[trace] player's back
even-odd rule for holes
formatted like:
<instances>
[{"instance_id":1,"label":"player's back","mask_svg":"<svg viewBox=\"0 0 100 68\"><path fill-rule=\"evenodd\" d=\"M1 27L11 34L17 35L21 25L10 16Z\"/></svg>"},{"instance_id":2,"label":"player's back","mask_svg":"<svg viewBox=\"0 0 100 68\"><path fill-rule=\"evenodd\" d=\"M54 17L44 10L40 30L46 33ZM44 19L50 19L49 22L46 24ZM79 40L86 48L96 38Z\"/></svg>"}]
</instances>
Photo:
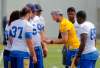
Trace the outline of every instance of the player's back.
<instances>
[{"instance_id":1,"label":"player's back","mask_svg":"<svg viewBox=\"0 0 100 68\"><path fill-rule=\"evenodd\" d=\"M95 43L96 37L96 29L94 25L95 24L90 23L92 22L86 21L82 24L81 25L80 29L81 31L80 32L88 34L87 35L87 39L85 48L83 54L89 53L95 51L96 51Z\"/></svg>"},{"instance_id":2,"label":"player's back","mask_svg":"<svg viewBox=\"0 0 100 68\"><path fill-rule=\"evenodd\" d=\"M30 29L28 29L32 27L31 26L28 22L28 21L20 19L18 20L17 20L13 22L12 23L10 27L11 33L12 38L13 36L12 49L10 50L15 50L27 52L28 50L25 38L25 32L28 31L30 32Z\"/></svg>"}]
</instances>

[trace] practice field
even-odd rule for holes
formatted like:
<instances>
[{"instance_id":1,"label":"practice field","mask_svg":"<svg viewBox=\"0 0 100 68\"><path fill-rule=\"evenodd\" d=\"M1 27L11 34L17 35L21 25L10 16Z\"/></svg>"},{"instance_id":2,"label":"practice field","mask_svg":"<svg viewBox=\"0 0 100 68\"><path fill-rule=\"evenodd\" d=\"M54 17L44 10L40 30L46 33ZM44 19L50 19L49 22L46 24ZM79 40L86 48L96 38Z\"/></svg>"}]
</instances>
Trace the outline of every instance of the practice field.
<instances>
[{"instance_id":1,"label":"practice field","mask_svg":"<svg viewBox=\"0 0 100 68\"><path fill-rule=\"evenodd\" d=\"M60 45L56 46L58 45L49 45L48 48L48 57L44 59L45 68L64 68L62 64L62 53L61 55L62 46ZM96 68L100 68L100 59L99 57L97 64L96 63ZM98 40L97 43L97 47L100 51L100 40ZM3 68L3 61L4 60L0 60L0 68ZM2 53L2 49L3 49L0 45L0 50ZM1 59L1 56L0 58Z\"/></svg>"}]
</instances>

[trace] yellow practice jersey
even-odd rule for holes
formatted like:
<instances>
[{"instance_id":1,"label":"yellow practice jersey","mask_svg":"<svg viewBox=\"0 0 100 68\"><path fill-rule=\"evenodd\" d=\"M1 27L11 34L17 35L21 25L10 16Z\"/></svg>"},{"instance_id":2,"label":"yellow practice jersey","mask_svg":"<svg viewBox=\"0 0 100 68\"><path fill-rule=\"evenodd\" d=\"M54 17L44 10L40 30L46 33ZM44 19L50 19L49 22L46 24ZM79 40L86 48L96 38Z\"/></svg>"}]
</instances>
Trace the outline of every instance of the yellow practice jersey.
<instances>
[{"instance_id":1,"label":"yellow practice jersey","mask_svg":"<svg viewBox=\"0 0 100 68\"><path fill-rule=\"evenodd\" d=\"M79 40L77 36L76 31L74 26L70 21L63 17L63 20L60 22L59 29L61 33L63 32L67 32L68 34L68 40L66 44L66 47L69 46L71 50L72 49L75 49L79 48L80 44Z\"/></svg>"}]
</instances>

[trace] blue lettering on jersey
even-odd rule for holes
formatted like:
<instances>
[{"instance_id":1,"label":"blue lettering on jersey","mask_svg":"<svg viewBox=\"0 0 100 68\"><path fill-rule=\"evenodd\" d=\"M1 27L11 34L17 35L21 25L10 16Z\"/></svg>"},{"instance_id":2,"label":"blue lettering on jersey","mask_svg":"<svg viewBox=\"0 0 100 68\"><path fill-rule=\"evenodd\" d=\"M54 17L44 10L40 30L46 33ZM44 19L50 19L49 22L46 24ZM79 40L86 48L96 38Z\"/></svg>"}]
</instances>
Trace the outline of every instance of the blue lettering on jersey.
<instances>
[{"instance_id":1,"label":"blue lettering on jersey","mask_svg":"<svg viewBox=\"0 0 100 68\"><path fill-rule=\"evenodd\" d=\"M13 26L11 31L12 37L15 37L16 36L17 28L16 26Z\"/></svg>"},{"instance_id":2,"label":"blue lettering on jersey","mask_svg":"<svg viewBox=\"0 0 100 68\"><path fill-rule=\"evenodd\" d=\"M96 29L94 27L92 30L91 28L90 35L91 40L97 39L96 38Z\"/></svg>"},{"instance_id":3,"label":"blue lettering on jersey","mask_svg":"<svg viewBox=\"0 0 100 68\"><path fill-rule=\"evenodd\" d=\"M33 35L36 35L37 33L36 25L34 23L33 26L34 27L36 28L33 28Z\"/></svg>"},{"instance_id":4,"label":"blue lettering on jersey","mask_svg":"<svg viewBox=\"0 0 100 68\"><path fill-rule=\"evenodd\" d=\"M37 34L37 30L35 29L33 29L33 35L36 35Z\"/></svg>"},{"instance_id":5,"label":"blue lettering on jersey","mask_svg":"<svg viewBox=\"0 0 100 68\"><path fill-rule=\"evenodd\" d=\"M22 36L23 27L18 27L19 33L20 31L18 38L20 38L21 40Z\"/></svg>"},{"instance_id":6,"label":"blue lettering on jersey","mask_svg":"<svg viewBox=\"0 0 100 68\"><path fill-rule=\"evenodd\" d=\"M37 24L37 27L40 32L43 31L44 31L44 25L42 24Z\"/></svg>"},{"instance_id":7,"label":"blue lettering on jersey","mask_svg":"<svg viewBox=\"0 0 100 68\"><path fill-rule=\"evenodd\" d=\"M17 36L16 33L19 32L19 34L17 38L22 39L22 35L23 27L19 27L13 26L11 30L10 31L12 37L16 37Z\"/></svg>"}]
</instances>

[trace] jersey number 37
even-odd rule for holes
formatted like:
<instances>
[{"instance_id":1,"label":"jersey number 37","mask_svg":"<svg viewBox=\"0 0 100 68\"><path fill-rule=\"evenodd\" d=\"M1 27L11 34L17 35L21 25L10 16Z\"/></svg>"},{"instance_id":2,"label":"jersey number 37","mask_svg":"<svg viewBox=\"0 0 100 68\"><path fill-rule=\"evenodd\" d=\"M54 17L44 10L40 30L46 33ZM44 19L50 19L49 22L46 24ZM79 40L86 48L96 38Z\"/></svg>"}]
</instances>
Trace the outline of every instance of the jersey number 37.
<instances>
[{"instance_id":1,"label":"jersey number 37","mask_svg":"<svg viewBox=\"0 0 100 68\"><path fill-rule=\"evenodd\" d=\"M10 31L12 37L16 37L20 39L22 39L22 35L23 27L19 27L13 26L11 30Z\"/></svg>"}]
</instances>

